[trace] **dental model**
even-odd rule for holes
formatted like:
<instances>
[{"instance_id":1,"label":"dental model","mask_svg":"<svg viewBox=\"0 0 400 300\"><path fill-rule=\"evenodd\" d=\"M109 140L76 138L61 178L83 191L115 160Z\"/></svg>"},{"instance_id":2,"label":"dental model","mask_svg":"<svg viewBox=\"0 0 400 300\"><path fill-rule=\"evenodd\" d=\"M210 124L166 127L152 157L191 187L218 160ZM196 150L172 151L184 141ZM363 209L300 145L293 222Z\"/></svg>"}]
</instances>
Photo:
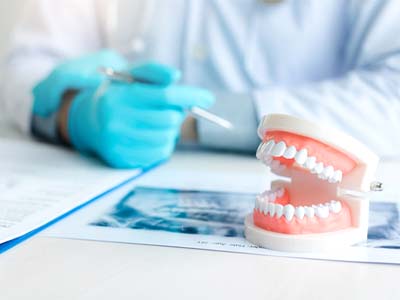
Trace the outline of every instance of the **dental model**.
<instances>
[{"instance_id":1,"label":"dental model","mask_svg":"<svg viewBox=\"0 0 400 300\"><path fill-rule=\"evenodd\" d=\"M245 222L245 237L254 244L274 250L303 252L308 251L323 251L354 244L367 239L369 206L368 191L380 189L379 183L371 183L378 164L378 157L358 141L343 133L314 124L291 116L274 114L264 117L258 129L258 133L262 141L255 155L276 174L291 179L291 181L278 180L271 183L271 189L257 196L253 213L247 216Z\"/></svg>"}]
</instances>

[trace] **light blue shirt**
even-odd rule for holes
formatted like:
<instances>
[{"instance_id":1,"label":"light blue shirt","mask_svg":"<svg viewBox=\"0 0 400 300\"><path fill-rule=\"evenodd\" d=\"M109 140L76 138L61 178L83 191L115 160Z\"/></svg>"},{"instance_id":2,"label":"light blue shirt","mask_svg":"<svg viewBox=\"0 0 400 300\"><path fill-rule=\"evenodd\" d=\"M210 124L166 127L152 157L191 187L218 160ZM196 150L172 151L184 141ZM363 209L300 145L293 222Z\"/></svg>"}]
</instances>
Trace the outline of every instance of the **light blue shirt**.
<instances>
[{"instance_id":1,"label":"light blue shirt","mask_svg":"<svg viewBox=\"0 0 400 300\"><path fill-rule=\"evenodd\" d=\"M103 1L65 1L40 0L31 5L26 17L16 32L7 71L9 79L5 86L5 99L15 99L6 105L9 111L25 102L32 83L41 79L40 71L21 79L21 66L37 66L42 70L49 70L62 59L77 56L106 47L116 49L135 62L151 59L172 65L182 70L184 83L207 88L217 93L217 102L212 111L232 121L237 129L228 132L213 125L200 121L198 125L201 144L207 147L254 151L257 143L256 126L261 116L270 113L286 113L338 128L359 139L380 155L400 155L400 21L400 6L397 0L286 0L275 4L259 0L207 0L179 0L155 1L152 9L130 9L131 4L145 1L118 1L120 9L114 10L101 7ZM143 15L147 16L141 27L135 23ZM21 95L15 98L15 90L21 91ZM113 10L114 17L108 15Z\"/></svg>"}]
</instances>

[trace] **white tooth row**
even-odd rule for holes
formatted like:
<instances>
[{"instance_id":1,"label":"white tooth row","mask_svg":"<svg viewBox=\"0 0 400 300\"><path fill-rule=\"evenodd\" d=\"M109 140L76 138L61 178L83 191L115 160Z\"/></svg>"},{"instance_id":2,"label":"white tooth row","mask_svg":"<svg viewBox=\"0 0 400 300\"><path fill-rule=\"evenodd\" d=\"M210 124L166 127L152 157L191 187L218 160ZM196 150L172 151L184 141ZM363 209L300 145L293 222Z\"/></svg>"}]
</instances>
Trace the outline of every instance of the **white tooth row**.
<instances>
[{"instance_id":1,"label":"white tooth row","mask_svg":"<svg viewBox=\"0 0 400 300\"><path fill-rule=\"evenodd\" d=\"M270 141L262 142L258 147L256 156L272 169L279 170L284 168L285 166L278 161L273 159L273 157L283 157L287 159L294 159L297 164L307 169L312 173L317 175L321 179L326 180L331 183L341 182L343 174L341 170L334 170L333 166L330 165L326 166L321 162L316 162L316 157L312 156L308 156L308 151L305 149L298 150L293 146L287 146L285 142L281 141L277 143L273 140L268 140Z\"/></svg>"},{"instance_id":2,"label":"white tooth row","mask_svg":"<svg viewBox=\"0 0 400 300\"><path fill-rule=\"evenodd\" d=\"M279 189L272 191L266 191L257 196L257 199L260 198L260 201L273 202L277 199L275 198L280 198L284 195L285 191L284 188L279 188Z\"/></svg>"},{"instance_id":3,"label":"white tooth row","mask_svg":"<svg viewBox=\"0 0 400 300\"><path fill-rule=\"evenodd\" d=\"M302 219L305 217L311 218L315 216L323 219L328 217L330 213L339 213L342 208L341 201L332 200L324 204L315 205L307 206L299 206L295 207L290 204L284 206L280 204L276 204L272 202L268 202L261 197L257 197L255 204L255 209L264 214L273 217L279 218L285 215L286 221L291 221L295 215L298 219Z\"/></svg>"},{"instance_id":4,"label":"white tooth row","mask_svg":"<svg viewBox=\"0 0 400 300\"><path fill-rule=\"evenodd\" d=\"M280 161L276 160L274 160L272 156L266 155L268 156L264 156L263 162L273 170L277 171L281 171L285 169L286 169L286 165L280 163Z\"/></svg>"}]
</instances>

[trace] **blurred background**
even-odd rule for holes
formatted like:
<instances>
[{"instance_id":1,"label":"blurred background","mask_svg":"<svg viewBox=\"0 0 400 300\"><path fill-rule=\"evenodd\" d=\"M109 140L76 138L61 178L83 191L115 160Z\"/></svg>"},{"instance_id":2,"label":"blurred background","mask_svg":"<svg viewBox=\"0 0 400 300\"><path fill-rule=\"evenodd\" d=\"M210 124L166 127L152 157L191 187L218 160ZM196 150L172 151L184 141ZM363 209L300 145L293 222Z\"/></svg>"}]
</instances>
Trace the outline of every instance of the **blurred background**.
<instances>
[{"instance_id":1,"label":"blurred background","mask_svg":"<svg viewBox=\"0 0 400 300\"><path fill-rule=\"evenodd\" d=\"M0 59L3 59L7 46L7 42L11 31L16 22L19 15L21 14L23 6L27 0L15 0L11 1L0 1Z\"/></svg>"},{"instance_id":2,"label":"blurred background","mask_svg":"<svg viewBox=\"0 0 400 300\"><path fill-rule=\"evenodd\" d=\"M338 1L330 1L328 7L316 0L313 11L307 6L311 1L304 1L304 30L298 30L298 20L292 16L291 0L285 5L287 20L260 16L259 21L266 22L248 28L252 34L241 34L243 26L236 21L229 24L222 20L230 20L239 11L238 6L246 2L213 1L221 6L208 5L225 14L215 13L207 26L209 34L188 30L194 36L175 43L184 34L180 23L164 32L159 30L169 27L158 23L148 28L155 31L137 38L129 28L140 28L129 25L130 20L141 21L130 16L131 11L122 6L117 10L118 26L112 36L107 36L107 44L96 43L96 35L84 33L80 24L67 32L78 35L76 39L83 42L71 47L77 50L76 54L83 54L85 49L83 38L90 35L90 50L100 46L112 49L129 56L130 51L142 60L159 60L166 64L178 65L185 70L184 82L218 92L218 108L215 104L213 112L222 116L235 116L235 123L241 123L243 144L253 151L257 145L255 114L256 109L259 118L267 113L278 112L299 116L347 132L369 146L376 152L386 156L398 156L400 145L399 97L400 71L393 72L392 66L400 64L400 40L393 38L400 27L399 19L400 11L399 1L390 2L391 6L382 4L383 14L374 12L383 0L354 2L361 6L358 11L366 14L365 18L382 18L383 21L365 22L355 28L361 31L353 36L364 36L369 43L366 51L359 51L363 38L353 43L345 40L349 35L346 23L334 14L345 7L330 10L329 5L337 6ZM31 111L29 99L33 85L44 79L47 71L40 75L42 61L32 57L29 61L41 67L31 68L36 71L30 78L25 70L13 78L13 72L1 71L0 75L4 77L4 94L0 98L0 124L6 113L15 124L20 115L29 128L27 117ZM13 28L22 14L27 0L0 1L0 64L4 62ZM221 143L217 136L227 136L205 122L200 124L204 138L203 144L215 143L215 147ZM358 72L346 82L329 80L353 70L357 60L375 68L373 72ZM247 1L255 5L252 11L257 12L260 4L266 16L277 11L273 6L282 1ZM73 10L60 9L61 2L68 8L72 1L45 1L45 5L53 7L54 11L68 16ZM157 13L169 20L171 8L164 4ZM350 64L343 48L349 48L348 53L361 53ZM296 41L295 46L289 47L277 37L283 37L289 41ZM321 18L319 11L332 11L332 17ZM303 88L295 91L285 87L303 84ZM230 33L238 31L236 41L231 40ZM162 46L147 47L153 51L144 51L146 44ZM88 26L89 30L100 33L99 28ZM268 33L262 28L268 28L268 24L275 25ZM184 20L185 14L183 9L177 16ZM245 23L253 18L237 17ZM39 43L33 41L32 45L41 51ZM231 106L233 98L241 104ZM59 43L61 49L70 44ZM120 1L126 5L135 1ZM230 150L234 143L226 142ZM324 88L319 88L318 84L323 81ZM231 113L235 107L239 108L237 113ZM67 18L63 21L67 23L74 19ZM255 143L249 139L254 134ZM44 17L38 14L32 19ZM388 59L380 59L387 53ZM201 25L193 28L203 28L205 23ZM150 37L155 40L142 41ZM315 82L316 86L306 84ZM324 104L318 105L323 98ZM63 39L64 35L55 35ZM230 52L227 57L224 51ZM114 9L106 9L108 13Z\"/></svg>"},{"instance_id":3,"label":"blurred background","mask_svg":"<svg viewBox=\"0 0 400 300\"><path fill-rule=\"evenodd\" d=\"M27 0L14 0L12 1L0 1L0 62L2 63L7 50L8 42L11 32L19 17L22 12L24 5ZM4 136L5 134L3 131L7 132L8 129L6 130L3 129L4 125L3 122L4 122L2 114L0 114L0 131Z\"/></svg>"}]
</instances>

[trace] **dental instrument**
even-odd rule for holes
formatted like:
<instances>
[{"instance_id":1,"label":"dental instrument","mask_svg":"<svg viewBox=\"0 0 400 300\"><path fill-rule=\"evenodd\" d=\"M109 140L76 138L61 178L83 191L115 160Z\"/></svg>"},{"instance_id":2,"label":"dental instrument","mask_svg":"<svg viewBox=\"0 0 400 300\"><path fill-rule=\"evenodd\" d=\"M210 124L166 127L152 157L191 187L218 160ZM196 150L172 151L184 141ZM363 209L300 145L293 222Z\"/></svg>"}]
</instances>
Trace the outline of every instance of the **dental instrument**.
<instances>
[{"instance_id":1,"label":"dental instrument","mask_svg":"<svg viewBox=\"0 0 400 300\"><path fill-rule=\"evenodd\" d=\"M153 82L142 78L134 77L128 73L117 71L111 68L107 67L98 68L99 72L105 75L109 80L131 84L135 83L135 82L147 84L156 84ZM196 118L201 118L213 123L224 128L229 130L233 129L233 124L227 120L224 119L212 113L207 110L197 106L193 106L188 110L191 115ZM102 89L101 87L99 90L100 94L105 88L104 85Z\"/></svg>"}]
</instances>

